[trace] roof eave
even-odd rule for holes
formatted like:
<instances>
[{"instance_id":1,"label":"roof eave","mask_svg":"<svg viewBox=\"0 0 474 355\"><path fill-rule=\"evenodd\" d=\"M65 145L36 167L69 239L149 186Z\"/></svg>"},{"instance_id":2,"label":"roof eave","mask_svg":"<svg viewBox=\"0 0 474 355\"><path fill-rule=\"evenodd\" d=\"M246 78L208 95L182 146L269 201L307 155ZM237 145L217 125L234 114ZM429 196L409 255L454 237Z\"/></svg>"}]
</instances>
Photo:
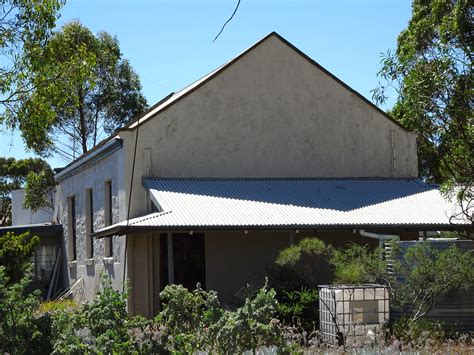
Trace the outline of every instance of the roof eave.
<instances>
[{"instance_id":1,"label":"roof eave","mask_svg":"<svg viewBox=\"0 0 474 355\"><path fill-rule=\"evenodd\" d=\"M154 226L118 225L102 230L95 232L91 236L98 239L118 235L133 234L147 232L191 231L242 230L293 230L297 229L302 230L308 229L327 230L380 229L395 229L423 231L469 231L474 232L474 226L471 224L379 224L363 224L345 225L341 224L335 225L308 224L300 225L229 225L191 226Z\"/></svg>"},{"instance_id":2,"label":"roof eave","mask_svg":"<svg viewBox=\"0 0 474 355\"><path fill-rule=\"evenodd\" d=\"M93 164L97 161L111 154L123 146L123 140L118 137L114 137L104 144L96 147L67 166L55 175L56 180L60 182L69 177L73 175L77 172Z\"/></svg>"}]
</instances>

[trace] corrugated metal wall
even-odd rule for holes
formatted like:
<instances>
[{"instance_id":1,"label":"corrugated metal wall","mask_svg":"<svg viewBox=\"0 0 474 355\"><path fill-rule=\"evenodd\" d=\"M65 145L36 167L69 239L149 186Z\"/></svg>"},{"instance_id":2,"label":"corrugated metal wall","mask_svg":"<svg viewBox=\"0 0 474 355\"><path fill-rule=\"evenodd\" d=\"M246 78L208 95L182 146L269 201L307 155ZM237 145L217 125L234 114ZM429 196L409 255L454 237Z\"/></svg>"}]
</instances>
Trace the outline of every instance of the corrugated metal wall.
<instances>
[{"instance_id":1,"label":"corrugated metal wall","mask_svg":"<svg viewBox=\"0 0 474 355\"><path fill-rule=\"evenodd\" d=\"M31 210L23 208L24 197L25 193L24 190L13 190L12 193L12 226L35 224L42 223L48 223L52 221L53 217L53 210L39 210L36 212L32 212Z\"/></svg>"},{"instance_id":2,"label":"corrugated metal wall","mask_svg":"<svg viewBox=\"0 0 474 355\"><path fill-rule=\"evenodd\" d=\"M439 303L435 309L429 315L430 319L442 321L454 329L463 332L470 332L474 331L474 287L469 290L463 290L447 295L443 301ZM439 250L447 250L450 246L455 245L462 250L471 250L474 254L474 241L466 240L428 240L431 246ZM402 252L417 243L421 243L421 241L400 241L400 248ZM395 319L399 317L399 313L395 311L391 311L391 318Z\"/></svg>"}]
</instances>

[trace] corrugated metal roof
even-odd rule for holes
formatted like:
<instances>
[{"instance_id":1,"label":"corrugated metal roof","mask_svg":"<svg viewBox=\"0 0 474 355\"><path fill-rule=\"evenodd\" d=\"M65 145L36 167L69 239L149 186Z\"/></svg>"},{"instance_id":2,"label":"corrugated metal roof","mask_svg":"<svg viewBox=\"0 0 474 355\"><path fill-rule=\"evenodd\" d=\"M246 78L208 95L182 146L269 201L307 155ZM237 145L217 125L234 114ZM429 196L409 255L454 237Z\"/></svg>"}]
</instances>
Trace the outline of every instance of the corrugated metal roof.
<instances>
[{"instance_id":1,"label":"corrugated metal roof","mask_svg":"<svg viewBox=\"0 0 474 355\"><path fill-rule=\"evenodd\" d=\"M437 185L428 185L417 179L175 179L145 178L143 182L155 204L160 208L160 212L129 220L128 226L153 227L157 229L223 227L290 227L345 226L349 227L364 226L449 226L453 223L469 225L468 222L456 220L450 222L450 217L455 212L456 204L445 199L441 194Z\"/></svg>"}]
</instances>

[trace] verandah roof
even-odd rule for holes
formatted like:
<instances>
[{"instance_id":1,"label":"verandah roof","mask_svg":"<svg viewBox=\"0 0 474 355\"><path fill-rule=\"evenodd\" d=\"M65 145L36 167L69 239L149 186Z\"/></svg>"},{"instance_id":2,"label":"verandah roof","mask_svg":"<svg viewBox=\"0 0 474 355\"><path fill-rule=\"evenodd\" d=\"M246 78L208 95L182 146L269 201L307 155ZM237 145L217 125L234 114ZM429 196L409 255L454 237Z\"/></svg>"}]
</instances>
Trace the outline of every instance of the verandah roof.
<instances>
[{"instance_id":1,"label":"verandah roof","mask_svg":"<svg viewBox=\"0 0 474 355\"><path fill-rule=\"evenodd\" d=\"M437 185L427 184L418 179L182 179L144 178L143 183L159 212L153 213L116 224L97 231L93 236L100 237L115 234L123 234L135 231L152 230L245 229L254 229L327 228L391 228L400 227L432 230L451 229L473 229L468 221L450 218L456 211L457 203L443 197Z\"/></svg>"}]
</instances>

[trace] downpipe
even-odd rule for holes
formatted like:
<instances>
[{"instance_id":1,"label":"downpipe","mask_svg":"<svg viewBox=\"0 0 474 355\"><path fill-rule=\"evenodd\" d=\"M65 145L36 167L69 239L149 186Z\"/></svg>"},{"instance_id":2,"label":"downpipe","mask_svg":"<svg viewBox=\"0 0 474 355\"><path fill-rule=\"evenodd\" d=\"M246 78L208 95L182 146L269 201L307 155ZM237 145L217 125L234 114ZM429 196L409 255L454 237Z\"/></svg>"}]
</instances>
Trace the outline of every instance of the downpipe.
<instances>
[{"instance_id":1,"label":"downpipe","mask_svg":"<svg viewBox=\"0 0 474 355\"><path fill-rule=\"evenodd\" d=\"M382 254L382 252L384 248L384 242L388 240L398 240L401 238L397 235L385 234L383 234L368 232L362 229L360 229L359 231L358 229L359 235L370 238L375 239L379 241L379 247Z\"/></svg>"}]
</instances>

